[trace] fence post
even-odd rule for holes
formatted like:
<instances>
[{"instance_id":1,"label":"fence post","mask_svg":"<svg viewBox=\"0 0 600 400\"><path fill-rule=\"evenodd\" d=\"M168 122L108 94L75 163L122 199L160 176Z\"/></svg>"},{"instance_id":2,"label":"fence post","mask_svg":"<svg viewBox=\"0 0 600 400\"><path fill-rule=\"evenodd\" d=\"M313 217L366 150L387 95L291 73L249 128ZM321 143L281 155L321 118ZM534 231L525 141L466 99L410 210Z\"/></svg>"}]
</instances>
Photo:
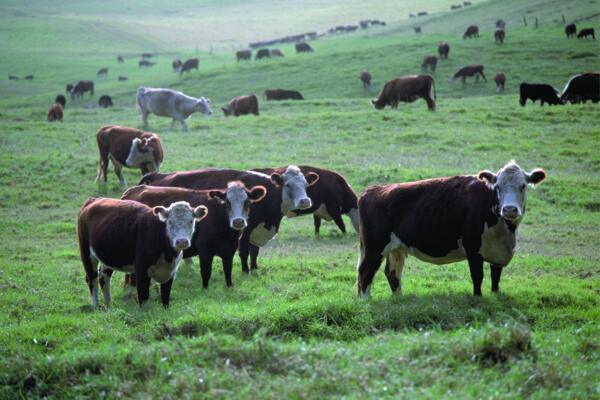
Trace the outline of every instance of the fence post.
<instances>
[{"instance_id":1,"label":"fence post","mask_svg":"<svg viewBox=\"0 0 600 400\"><path fill-rule=\"evenodd\" d=\"M527 23L526 16L523 16L523 21L525 28L527 25Z\"/></svg>"},{"instance_id":2,"label":"fence post","mask_svg":"<svg viewBox=\"0 0 600 400\"><path fill-rule=\"evenodd\" d=\"M563 24L566 24L566 19L564 14L562 14L562 18Z\"/></svg>"},{"instance_id":3,"label":"fence post","mask_svg":"<svg viewBox=\"0 0 600 400\"><path fill-rule=\"evenodd\" d=\"M537 28L539 26L538 23L538 19L536 16L535 21L535 27Z\"/></svg>"}]
</instances>

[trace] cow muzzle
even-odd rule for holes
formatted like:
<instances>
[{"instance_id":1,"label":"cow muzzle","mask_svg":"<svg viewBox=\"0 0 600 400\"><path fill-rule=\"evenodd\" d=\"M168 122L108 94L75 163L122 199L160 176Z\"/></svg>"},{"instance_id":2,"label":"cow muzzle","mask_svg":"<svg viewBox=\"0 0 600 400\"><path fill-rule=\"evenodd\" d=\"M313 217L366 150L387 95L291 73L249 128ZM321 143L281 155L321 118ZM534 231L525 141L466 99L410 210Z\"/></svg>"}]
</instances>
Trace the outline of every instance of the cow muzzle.
<instances>
[{"instance_id":1,"label":"cow muzzle","mask_svg":"<svg viewBox=\"0 0 600 400\"><path fill-rule=\"evenodd\" d=\"M504 206L501 212L501 216L505 219L511 221L513 221L520 217L520 213L518 208L515 206Z\"/></svg>"},{"instance_id":2,"label":"cow muzzle","mask_svg":"<svg viewBox=\"0 0 600 400\"><path fill-rule=\"evenodd\" d=\"M232 220L230 224L231 228L235 230L242 230L246 228L247 224L246 220L242 218L236 218Z\"/></svg>"},{"instance_id":3,"label":"cow muzzle","mask_svg":"<svg viewBox=\"0 0 600 400\"><path fill-rule=\"evenodd\" d=\"M298 203L298 209L302 210L310 208L312 206L312 202L310 198L307 198L309 197L301 199Z\"/></svg>"},{"instance_id":4,"label":"cow muzzle","mask_svg":"<svg viewBox=\"0 0 600 400\"><path fill-rule=\"evenodd\" d=\"M190 241L187 239L177 239L175 242L175 248L180 251L184 250L190 247Z\"/></svg>"}]
</instances>

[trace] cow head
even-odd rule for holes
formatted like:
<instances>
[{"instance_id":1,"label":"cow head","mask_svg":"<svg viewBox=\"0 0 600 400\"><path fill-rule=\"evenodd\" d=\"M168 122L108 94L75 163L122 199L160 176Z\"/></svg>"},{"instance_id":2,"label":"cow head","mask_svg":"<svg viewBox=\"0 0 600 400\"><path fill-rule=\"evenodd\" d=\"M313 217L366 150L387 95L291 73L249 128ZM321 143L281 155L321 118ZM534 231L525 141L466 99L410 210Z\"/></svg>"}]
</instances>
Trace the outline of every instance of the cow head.
<instances>
[{"instance_id":1,"label":"cow head","mask_svg":"<svg viewBox=\"0 0 600 400\"><path fill-rule=\"evenodd\" d=\"M261 201L267 195L267 190L264 186L258 185L249 190L245 186L242 182L236 181L228 182L227 191L213 190L209 192L209 197L216 199L222 204L226 205L230 228L237 230L242 230L247 227L248 223L247 221L250 209L250 204Z\"/></svg>"},{"instance_id":2,"label":"cow head","mask_svg":"<svg viewBox=\"0 0 600 400\"><path fill-rule=\"evenodd\" d=\"M192 237L196 222L201 220L206 217L208 211L205 206L199 206L194 209L186 201L174 202L168 207L158 206L153 208L153 213L162 221L166 223L166 234L170 243L171 247L177 251L182 251L190 247Z\"/></svg>"},{"instance_id":3,"label":"cow head","mask_svg":"<svg viewBox=\"0 0 600 400\"><path fill-rule=\"evenodd\" d=\"M371 104L377 109L382 109L384 108L386 104L385 101L380 101L380 98L376 98L371 100Z\"/></svg>"},{"instance_id":4,"label":"cow head","mask_svg":"<svg viewBox=\"0 0 600 400\"><path fill-rule=\"evenodd\" d=\"M273 173L271 177L272 182L282 187L282 212L287 213L285 212L297 209L302 210L310 208L313 204L306 192L307 187L315 184L319 179L319 175L311 171L305 176L297 166L290 165L283 174Z\"/></svg>"},{"instance_id":5,"label":"cow head","mask_svg":"<svg viewBox=\"0 0 600 400\"><path fill-rule=\"evenodd\" d=\"M136 167L145 163L149 163L154 164L155 159L153 150L152 146L158 141L157 137L153 136L148 138L135 138L132 142L129 154L126 160L126 165L129 167Z\"/></svg>"},{"instance_id":6,"label":"cow head","mask_svg":"<svg viewBox=\"0 0 600 400\"><path fill-rule=\"evenodd\" d=\"M546 172L542 169L536 168L530 174L520 168L514 161L511 161L495 174L486 170L479 172L478 178L486 183L497 192L500 216L506 220L515 224L519 223L524 214L526 201L528 184L535 185L543 181L546 177Z\"/></svg>"},{"instance_id":7,"label":"cow head","mask_svg":"<svg viewBox=\"0 0 600 400\"><path fill-rule=\"evenodd\" d=\"M228 107L223 107L221 108L224 113L225 116L231 116L233 111L231 105L226 106Z\"/></svg>"},{"instance_id":8,"label":"cow head","mask_svg":"<svg viewBox=\"0 0 600 400\"><path fill-rule=\"evenodd\" d=\"M210 100L210 99L203 97L199 97L201 98L197 99L196 106L196 110L203 113L204 114L210 115L212 114L212 110L210 106L211 101Z\"/></svg>"}]
</instances>

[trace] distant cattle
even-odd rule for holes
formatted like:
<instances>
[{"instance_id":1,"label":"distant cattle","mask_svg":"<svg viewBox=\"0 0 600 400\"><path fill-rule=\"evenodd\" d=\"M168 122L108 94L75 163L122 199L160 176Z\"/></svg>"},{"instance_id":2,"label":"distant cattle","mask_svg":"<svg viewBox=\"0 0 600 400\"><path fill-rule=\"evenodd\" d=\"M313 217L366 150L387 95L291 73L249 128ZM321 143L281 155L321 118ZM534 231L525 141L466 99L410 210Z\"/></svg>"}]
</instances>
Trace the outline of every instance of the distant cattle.
<instances>
[{"instance_id":1,"label":"distant cattle","mask_svg":"<svg viewBox=\"0 0 600 400\"><path fill-rule=\"evenodd\" d=\"M496 92L500 93L498 92L504 91L506 79L506 76L503 72L499 72L495 75L494 80L496 84Z\"/></svg>"},{"instance_id":2,"label":"distant cattle","mask_svg":"<svg viewBox=\"0 0 600 400\"><path fill-rule=\"evenodd\" d=\"M55 103L60 103L63 108L64 109L66 105L66 99L64 95L60 94L58 94L55 98Z\"/></svg>"},{"instance_id":3,"label":"distant cattle","mask_svg":"<svg viewBox=\"0 0 600 400\"><path fill-rule=\"evenodd\" d=\"M419 34L422 33L422 28L420 26L416 26L415 28L414 26L414 30L415 34Z\"/></svg>"},{"instance_id":4,"label":"distant cattle","mask_svg":"<svg viewBox=\"0 0 600 400\"><path fill-rule=\"evenodd\" d=\"M420 12L419 11L417 15L420 16L424 16L428 15L428 12L424 11Z\"/></svg>"},{"instance_id":5,"label":"distant cattle","mask_svg":"<svg viewBox=\"0 0 600 400\"><path fill-rule=\"evenodd\" d=\"M369 72L369 71L365 69L361 72L360 77L359 77L363 85L364 90L369 91L370 91L371 87L372 76Z\"/></svg>"},{"instance_id":6,"label":"distant cattle","mask_svg":"<svg viewBox=\"0 0 600 400\"><path fill-rule=\"evenodd\" d=\"M504 20L500 19L495 22L495 26L497 29L501 29L504 30L506 26L506 22Z\"/></svg>"},{"instance_id":7,"label":"distant cattle","mask_svg":"<svg viewBox=\"0 0 600 400\"><path fill-rule=\"evenodd\" d=\"M409 18L416 18L416 14L412 13L410 13L409 16Z\"/></svg>"},{"instance_id":8,"label":"distant cattle","mask_svg":"<svg viewBox=\"0 0 600 400\"><path fill-rule=\"evenodd\" d=\"M160 295L163 306L169 306L171 288L181 260L183 251L190 247L196 223L206 216L208 209L204 206L192 207L186 202L175 202L167 207L159 206L152 208L136 201L101 198L89 198L78 213L77 230L80 253L93 306L98 306L98 283L102 289L105 302L108 306L111 302L110 283L113 270L129 273L135 272L138 303L141 305L149 299L150 284L153 279L160 284Z\"/></svg>"},{"instance_id":9,"label":"distant cattle","mask_svg":"<svg viewBox=\"0 0 600 400\"><path fill-rule=\"evenodd\" d=\"M181 75L185 72L193 70L191 69L199 70L199 59L197 58L193 58L186 60L181 67L179 71L180 75Z\"/></svg>"},{"instance_id":10,"label":"distant cattle","mask_svg":"<svg viewBox=\"0 0 600 400\"><path fill-rule=\"evenodd\" d=\"M283 53L278 49L271 49L269 50L271 57L284 57Z\"/></svg>"},{"instance_id":11,"label":"distant cattle","mask_svg":"<svg viewBox=\"0 0 600 400\"><path fill-rule=\"evenodd\" d=\"M82 80L76 83L72 88L70 92L72 100L78 97L81 98L85 92L90 92L90 97L92 97L94 93L94 81Z\"/></svg>"},{"instance_id":12,"label":"distant cattle","mask_svg":"<svg viewBox=\"0 0 600 400\"><path fill-rule=\"evenodd\" d=\"M266 101L275 100L303 100L304 98L300 92L293 90L276 89L270 90L268 89L264 91L264 96Z\"/></svg>"},{"instance_id":13,"label":"distant cattle","mask_svg":"<svg viewBox=\"0 0 600 400\"><path fill-rule=\"evenodd\" d=\"M428 68L433 72L435 72L437 64L437 57L435 56L429 55L431 56L425 56L422 63L421 67L424 71L428 69Z\"/></svg>"},{"instance_id":14,"label":"distant cattle","mask_svg":"<svg viewBox=\"0 0 600 400\"><path fill-rule=\"evenodd\" d=\"M435 110L435 99L436 99L434 79L429 75L414 75L412 76L406 76L395 79L386 83L379 96L371 101L376 109L383 109L387 104L393 108L397 108L399 102L413 102L422 97L427 103L428 108L431 112Z\"/></svg>"},{"instance_id":15,"label":"distant cattle","mask_svg":"<svg viewBox=\"0 0 600 400\"><path fill-rule=\"evenodd\" d=\"M34 75L27 75L23 78L26 80L32 80L34 79Z\"/></svg>"},{"instance_id":16,"label":"distant cattle","mask_svg":"<svg viewBox=\"0 0 600 400\"><path fill-rule=\"evenodd\" d=\"M177 72L181 68L183 64L181 60L179 59L177 59L172 62L172 68L174 72Z\"/></svg>"},{"instance_id":17,"label":"distant cattle","mask_svg":"<svg viewBox=\"0 0 600 400\"><path fill-rule=\"evenodd\" d=\"M296 51L297 53L306 52L313 52L314 50L308 43L302 42L304 43L297 43L295 46Z\"/></svg>"},{"instance_id":18,"label":"distant cattle","mask_svg":"<svg viewBox=\"0 0 600 400\"><path fill-rule=\"evenodd\" d=\"M141 56L142 59L146 59L151 58L154 56L152 53L142 53Z\"/></svg>"},{"instance_id":19,"label":"distant cattle","mask_svg":"<svg viewBox=\"0 0 600 400\"><path fill-rule=\"evenodd\" d=\"M476 176L468 175L429 179L420 181L370 186L359 199L360 226L360 255L358 265L358 295L369 297L373 277L385 259L385 274L394 296L402 293L402 274L406 257L411 255L427 263L442 265L466 260L469 266L474 296L481 296L484 262L490 263L492 293L499 291L499 284L502 271L512 260L517 246L517 231L526 210L527 186L540 184L546 177L546 171L537 168L528 173L513 162L509 162L495 174L486 170L480 171Z\"/></svg>"},{"instance_id":20,"label":"distant cattle","mask_svg":"<svg viewBox=\"0 0 600 400\"><path fill-rule=\"evenodd\" d=\"M600 73L596 72L590 72L588 73L578 74L570 78L563 91L561 97L562 102L578 103L583 102L584 104L587 100L591 100L594 104L600 101Z\"/></svg>"},{"instance_id":21,"label":"distant cattle","mask_svg":"<svg viewBox=\"0 0 600 400\"><path fill-rule=\"evenodd\" d=\"M463 4L465 6L470 6L473 4L469 1L464 1Z\"/></svg>"},{"instance_id":22,"label":"distant cattle","mask_svg":"<svg viewBox=\"0 0 600 400\"><path fill-rule=\"evenodd\" d=\"M477 25L472 25L470 26L469 26L463 35L463 39L471 38L475 37L479 37L479 29Z\"/></svg>"},{"instance_id":23,"label":"distant cattle","mask_svg":"<svg viewBox=\"0 0 600 400\"><path fill-rule=\"evenodd\" d=\"M104 108L112 107L113 105L112 98L108 95L102 95L99 99L98 103L99 107Z\"/></svg>"},{"instance_id":24,"label":"distant cattle","mask_svg":"<svg viewBox=\"0 0 600 400\"><path fill-rule=\"evenodd\" d=\"M572 23L565 26L565 33L568 38L570 38L576 35L576 25Z\"/></svg>"},{"instance_id":25,"label":"distant cattle","mask_svg":"<svg viewBox=\"0 0 600 400\"><path fill-rule=\"evenodd\" d=\"M520 99L519 101L522 106L525 106L527 100L530 99L534 103L539 99L542 107L546 103L550 105L556 105L563 104L559 96L559 91L550 85L546 84L532 84L523 82L520 86Z\"/></svg>"},{"instance_id":26,"label":"distant cattle","mask_svg":"<svg viewBox=\"0 0 600 400\"><path fill-rule=\"evenodd\" d=\"M156 64L156 63L148 61L149 60L140 60L138 61L138 65L141 69L141 67L151 67Z\"/></svg>"},{"instance_id":27,"label":"distant cattle","mask_svg":"<svg viewBox=\"0 0 600 400\"><path fill-rule=\"evenodd\" d=\"M186 95L181 92L170 89L140 87L137 92L136 101L136 107L141 116L144 127L148 125L147 118L150 113L160 116L172 118L171 129L177 120L181 125L184 130L188 129L187 125L185 121L190 115L198 111L204 114L209 115L213 114L210 105L210 99L203 97L197 98Z\"/></svg>"},{"instance_id":28,"label":"distant cattle","mask_svg":"<svg viewBox=\"0 0 600 400\"><path fill-rule=\"evenodd\" d=\"M102 68L97 71L97 76L106 76L108 73L108 68Z\"/></svg>"},{"instance_id":29,"label":"distant cattle","mask_svg":"<svg viewBox=\"0 0 600 400\"><path fill-rule=\"evenodd\" d=\"M56 102L50 107L50 108L47 114L47 121L51 122L55 121L59 121L62 122L63 120L63 107L60 103Z\"/></svg>"},{"instance_id":30,"label":"distant cattle","mask_svg":"<svg viewBox=\"0 0 600 400\"><path fill-rule=\"evenodd\" d=\"M264 58L270 58L271 56L269 49L259 49L256 54L255 58L256 60Z\"/></svg>"},{"instance_id":31,"label":"distant cattle","mask_svg":"<svg viewBox=\"0 0 600 400\"><path fill-rule=\"evenodd\" d=\"M156 134L128 127L113 125L100 128L96 136L99 154L99 164L96 182L102 181L107 183L107 172L109 161L113 164L115 172L122 186L126 186L126 182L122 172L122 168L139 168L142 174L155 171L159 171L163 160L163 150L160 138Z\"/></svg>"},{"instance_id":32,"label":"distant cattle","mask_svg":"<svg viewBox=\"0 0 600 400\"><path fill-rule=\"evenodd\" d=\"M440 59L447 59L450 50L450 46L446 43L440 43L438 46L438 53L440 57Z\"/></svg>"},{"instance_id":33,"label":"distant cattle","mask_svg":"<svg viewBox=\"0 0 600 400\"><path fill-rule=\"evenodd\" d=\"M119 55L117 58L118 63L122 63L124 62L124 58L123 57Z\"/></svg>"},{"instance_id":34,"label":"distant cattle","mask_svg":"<svg viewBox=\"0 0 600 400\"><path fill-rule=\"evenodd\" d=\"M462 5L460 4L456 4L458 5L451 5L450 8L451 10L455 10L463 8L462 7Z\"/></svg>"},{"instance_id":35,"label":"distant cattle","mask_svg":"<svg viewBox=\"0 0 600 400\"><path fill-rule=\"evenodd\" d=\"M500 29L499 29L497 30L496 30L494 35L495 41L498 44L503 44L505 37L505 31Z\"/></svg>"},{"instance_id":36,"label":"distant cattle","mask_svg":"<svg viewBox=\"0 0 600 400\"><path fill-rule=\"evenodd\" d=\"M222 108L223 111L226 117L229 116L237 116L250 114L259 115L258 99L256 95L252 94L247 96L240 96L233 98L227 106Z\"/></svg>"},{"instance_id":37,"label":"distant cattle","mask_svg":"<svg viewBox=\"0 0 600 400\"><path fill-rule=\"evenodd\" d=\"M127 81L128 79L128 77L127 76L119 75L118 77L118 81Z\"/></svg>"},{"instance_id":38,"label":"distant cattle","mask_svg":"<svg viewBox=\"0 0 600 400\"><path fill-rule=\"evenodd\" d=\"M212 272L212 261L214 256L221 257L226 285L232 287L232 268L233 258L238 248L239 239L242 232L248 225L248 221L252 217L252 208L266 196L267 189L263 186L257 185L249 189L240 181L230 181L225 190L197 190L178 187L165 187L142 185L128 189L123 195L121 199L138 201L151 207L165 205L180 201L187 201L192 207L203 206L207 207L207 217L195 229L190 248L184 251L183 255L185 259L198 255L202 279L202 287L207 289ZM137 279L129 279L130 283Z\"/></svg>"},{"instance_id":39,"label":"distant cattle","mask_svg":"<svg viewBox=\"0 0 600 400\"><path fill-rule=\"evenodd\" d=\"M451 79L453 81L460 78L463 84L466 82L466 78L469 77L475 76L476 82L478 82L480 75L486 82L487 80L483 72L484 66L482 65L469 65L461 68L455 73Z\"/></svg>"},{"instance_id":40,"label":"distant cattle","mask_svg":"<svg viewBox=\"0 0 600 400\"><path fill-rule=\"evenodd\" d=\"M594 28L584 28L577 34L577 38L579 39L584 38L588 38L586 37L591 36L595 41L595 32Z\"/></svg>"},{"instance_id":41,"label":"distant cattle","mask_svg":"<svg viewBox=\"0 0 600 400\"><path fill-rule=\"evenodd\" d=\"M13 75L9 75L9 78L7 79L12 80L19 80L19 77Z\"/></svg>"},{"instance_id":42,"label":"distant cattle","mask_svg":"<svg viewBox=\"0 0 600 400\"><path fill-rule=\"evenodd\" d=\"M250 50L240 50L236 52L236 59L238 62L242 60L250 60L252 55L252 51Z\"/></svg>"}]
</instances>

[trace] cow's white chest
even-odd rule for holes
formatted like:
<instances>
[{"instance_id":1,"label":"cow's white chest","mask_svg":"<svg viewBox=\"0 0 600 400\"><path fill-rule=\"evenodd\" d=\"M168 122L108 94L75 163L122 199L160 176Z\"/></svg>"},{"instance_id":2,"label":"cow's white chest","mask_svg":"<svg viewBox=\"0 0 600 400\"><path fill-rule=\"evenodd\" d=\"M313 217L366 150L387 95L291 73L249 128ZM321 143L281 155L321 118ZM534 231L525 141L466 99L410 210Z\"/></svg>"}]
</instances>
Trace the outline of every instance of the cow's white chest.
<instances>
[{"instance_id":1,"label":"cow's white chest","mask_svg":"<svg viewBox=\"0 0 600 400\"><path fill-rule=\"evenodd\" d=\"M464 260L466 257L465 249L462 245L462 240L459 240L457 244L457 248L449 251L446 255L439 257L434 257L424 253L417 248L408 246L401 241L393 232L390 236L390 240L382 252L382 255L386 257L391 253L397 251L403 251L417 258L422 261L439 265L452 263Z\"/></svg>"},{"instance_id":2,"label":"cow's white chest","mask_svg":"<svg viewBox=\"0 0 600 400\"><path fill-rule=\"evenodd\" d=\"M109 159L113 164L114 165L121 168L125 165L122 164L118 161L116 159L110 152L108 155Z\"/></svg>"},{"instance_id":3,"label":"cow's white chest","mask_svg":"<svg viewBox=\"0 0 600 400\"><path fill-rule=\"evenodd\" d=\"M250 243L258 247L261 247L265 245L276 235L277 231L275 227L273 227L270 229L266 229L264 222L252 230L251 234L249 239Z\"/></svg>"},{"instance_id":4,"label":"cow's white chest","mask_svg":"<svg viewBox=\"0 0 600 400\"><path fill-rule=\"evenodd\" d=\"M516 243L516 237L515 233L511 232L503 221L500 221L490 228L485 224L482 236L481 246L478 253L483 257L484 260L493 264L506 265L509 263L513 256Z\"/></svg>"},{"instance_id":5,"label":"cow's white chest","mask_svg":"<svg viewBox=\"0 0 600 400\"><path fill-rule=\"evenodd\" d=\"M331 215L328 213L326 208L325 204L321 204L314 212L314 215L318 217L327 221L331 221L332 219Z\"/></svg>"},{"instance_id":6,"label":"cow's white chest","mask_svg":"<svg viewBox=\"0 0 600 400\"><path fill-rule=\"evenodd\" d=\"M179 252L178 256L174 258L170 263L164 257L164 255L161 256L156 264L149 267L148 272L149 277L153 279L157 282L162 284L175 277L181 261L183 252Z\"/></svg>"}]
</instances>

